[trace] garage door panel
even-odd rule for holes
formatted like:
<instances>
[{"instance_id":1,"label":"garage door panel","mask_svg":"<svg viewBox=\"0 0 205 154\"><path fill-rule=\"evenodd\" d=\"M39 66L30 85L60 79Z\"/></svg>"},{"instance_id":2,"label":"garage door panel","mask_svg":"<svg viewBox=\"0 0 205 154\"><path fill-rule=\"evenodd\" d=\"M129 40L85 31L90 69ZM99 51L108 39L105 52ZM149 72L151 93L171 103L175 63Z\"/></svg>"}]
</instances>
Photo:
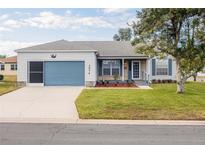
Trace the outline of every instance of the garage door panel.
<instances>
[{"instance_id":1,"label":"garage door panel","mask_svg":"<svg viewBox=\"0 0 205 154\"><path fill-rule=\"evenodd\" d=\"M65 85L78 86L83 86L85 81L84 75L85 77L84 66L84 62L82 61L69 61L61 62L57 61L59 62L45 62L44 71L45 69L44 78L45 82L44 80L45 85L50 86L61 86Z\"/></svg>"}]
</instances>

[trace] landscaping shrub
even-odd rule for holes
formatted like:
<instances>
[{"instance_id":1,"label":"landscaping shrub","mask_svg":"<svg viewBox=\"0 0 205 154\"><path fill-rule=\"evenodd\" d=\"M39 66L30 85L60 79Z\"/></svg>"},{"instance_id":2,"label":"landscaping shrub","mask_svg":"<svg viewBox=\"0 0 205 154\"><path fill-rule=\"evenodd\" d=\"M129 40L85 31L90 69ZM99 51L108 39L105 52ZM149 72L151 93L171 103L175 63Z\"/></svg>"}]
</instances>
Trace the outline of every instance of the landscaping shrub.
<instances>
[{"instance_id":1,"label":"landscaping shrub","mask_svg":"<svg viewBox=\"0 0 205 154\"><path fill-rule=\"evenodd\" d=\"M1 82L4 78L4 76L0 74L0 80Z\"/></svg>"},{"instance_id":2,"label":"landscaping shrub","mask_svg":"<svg viewBox=\"0 0 205 154\"><path fill-rule=\"evenodd\" d=\"M153 78L152 83L154 83L155 85L156 81L155 78L154 80Z\"/></svg>"},{"instance_id":3,"label":"landscaping shrub","mask_svg":"<svg viewBox=\"0 0 205 154\"><path fill-rule=\"evenodd\" d=\"M168 83L172 83L172 80L170 79L169 78Z\"/></svg>"},{"instance_id":4,"label":"landscaping shrub","mask_svg":"<svg viewBox=\"0 0 205 154\"><path fill-rule=\"evenodd\" d=\"M163 80L157 79L159 80L153 79L151 83L153 84L157 84L164 83L162 84L167 83L176 83L176 80L166 79L161 79Z\"/></svg>"}]
</instances>

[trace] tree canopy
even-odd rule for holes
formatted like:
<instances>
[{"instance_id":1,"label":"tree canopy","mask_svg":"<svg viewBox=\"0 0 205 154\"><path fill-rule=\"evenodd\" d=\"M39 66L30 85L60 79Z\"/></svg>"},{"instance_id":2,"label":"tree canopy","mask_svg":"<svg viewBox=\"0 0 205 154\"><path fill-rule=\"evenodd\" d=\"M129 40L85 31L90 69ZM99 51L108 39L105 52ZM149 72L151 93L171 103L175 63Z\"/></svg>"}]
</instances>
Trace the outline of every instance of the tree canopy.
<instances>
[{"instance_id":1,"label":"tree canopy","mask_svg":"<svg viewBox=\"0 0 205 154\"><path fill-rule=\"evenodd\" d=\"M176 59L177 71L177 92L182 93L184 92L184 84L189 77L193 75L202 70L205 65L205 9L161 9L157 8L155 9L143 9L137 12L137 22L133 22L132 27L134 31L134 39L132 43L136 48L137 51L148 55L154 56L158 56L162 57L167 55L171 55Z\"/></svg>"},{"instance_id":2,"label":"tree canopy","mask_svg":"<svg viewBox=\"0 0 205 154\"><path fill-rule=\"evenodd\" d=\"M113 36L113 40L116 41L130 41L132 37L132 29L130 28L121 28L118 30L118 34L116 34Z\"/></svg>"},{"instance_id":3,"label":"tree canopy","mask_svg":"<svg viewBox=\"0 0 205 154\"><path fill-rule=\"evenodd\" d=\"M0 58L6 58L6 55L0 55Z\"/></svg>"}]
</instances>

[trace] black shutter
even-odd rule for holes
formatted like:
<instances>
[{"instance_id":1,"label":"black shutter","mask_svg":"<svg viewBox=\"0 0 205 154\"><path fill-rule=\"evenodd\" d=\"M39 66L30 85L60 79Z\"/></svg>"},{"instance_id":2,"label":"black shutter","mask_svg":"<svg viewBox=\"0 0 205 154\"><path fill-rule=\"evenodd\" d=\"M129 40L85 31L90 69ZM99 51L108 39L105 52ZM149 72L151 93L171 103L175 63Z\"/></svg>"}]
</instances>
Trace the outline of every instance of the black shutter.
<instances>
[{"instance_id":1,"label":"black shutter","mask_svg":"<svg viewBox=\"0 0 205 154\"><path fill-rule=\"evenodd\" d=\"M156 74L156 59L152 59L152 76L155 76Z\"/></svg>"},{"instance_id":2,"label":"black shutter","mask_svg":"<svg viewBox=\"0 0 205 154\"><path fill-rule=\"evenodd\" d=\"M168 70L169 76L172 76L172 59L168 59Z\"/></svg>"}]
</instances>

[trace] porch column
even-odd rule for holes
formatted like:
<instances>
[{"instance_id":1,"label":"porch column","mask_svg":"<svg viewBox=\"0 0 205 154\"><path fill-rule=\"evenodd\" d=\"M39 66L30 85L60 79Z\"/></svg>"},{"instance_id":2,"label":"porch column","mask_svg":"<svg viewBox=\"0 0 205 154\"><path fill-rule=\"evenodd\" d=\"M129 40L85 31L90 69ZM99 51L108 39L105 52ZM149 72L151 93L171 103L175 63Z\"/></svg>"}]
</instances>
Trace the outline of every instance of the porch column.
<instances>
[{"instance_id":1,"label":"porch column","mask_svg":"<svg viewBox=\"0 0 205 154\"><path fill-rule=\"evenodd\" d=\"M146 59L146 69L147 79L148 83L150 79L150 74L151 74L150 70L151 66L150 61L149 59Z\"/></svg>"},{"instance_id":2,"label":"porch column","mask_svg":"<svg viewBox=\"0 0 205 154\"><path fill-rule=\"evenodd\" d=\"M124 81L124 57L122 60L122 81Z\"/></svg>"}]
</instances>

